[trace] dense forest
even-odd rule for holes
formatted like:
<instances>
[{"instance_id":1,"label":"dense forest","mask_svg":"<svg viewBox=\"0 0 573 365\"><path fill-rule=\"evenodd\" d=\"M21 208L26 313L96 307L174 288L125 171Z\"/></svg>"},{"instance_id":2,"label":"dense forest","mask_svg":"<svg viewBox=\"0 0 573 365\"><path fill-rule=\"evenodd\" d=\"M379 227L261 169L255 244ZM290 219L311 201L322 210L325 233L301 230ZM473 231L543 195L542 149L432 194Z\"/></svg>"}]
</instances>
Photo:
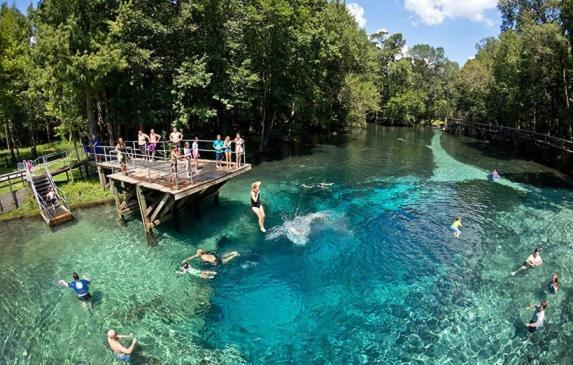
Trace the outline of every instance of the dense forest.
<instances>
[{"instance_id":1,"label":"dense forest","mask_svg":"<svg viewBox=\"0 0 573 365\"><path fill-rule=\"evenodd\" d=\"M461 67L447 58L443 49L424 45L407 46L402 35L383 32L367 34L347 11L344 1L293 0L43 0L23 14L5 3L0 8L0 136L16 162L19 148L62 138L78 140L93 133L110 142L121 136L133 140L138 129L164 131L175 125L185 133L211 139L214 133L243 133L260 152L280 141L298 141L310 135L332 133L343 129L363 127L369 122L397 125L420 125L455 117L524 128L567 138L572 138L571 94L573 5L566 0L500 0L499 7L503 20L501 36L480 42L476 57Z\"/></svg>"}]
</instances>

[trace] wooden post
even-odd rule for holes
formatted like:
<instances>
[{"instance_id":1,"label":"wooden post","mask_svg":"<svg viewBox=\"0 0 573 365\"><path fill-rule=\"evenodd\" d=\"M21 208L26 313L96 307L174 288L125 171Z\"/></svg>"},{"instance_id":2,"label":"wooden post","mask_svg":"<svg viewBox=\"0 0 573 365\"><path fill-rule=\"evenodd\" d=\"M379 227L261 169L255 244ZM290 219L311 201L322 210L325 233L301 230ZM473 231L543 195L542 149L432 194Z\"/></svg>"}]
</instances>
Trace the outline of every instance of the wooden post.
<instances>
[{"instance_id":1,"label":"wooden post","mask_svg":"<svg viewBox=\"0 0 573 365\"><path fill-rule=\"evenodd\" d=\"M100 166L97 166L97 171L99 179L100 184L104 190L105 188L105 177Z\"/></svg>"},{"instance_id":2,"label":"wooden post","mask_svg":"<svg viewBox=\"0 0 573 365\"><path fill-rule=\"evenodd\" d=\"M136 193L143 222L147 240L149 245L153 246L157 243L154 237L152 226L153 228L153 223L150 222L147 215L147 204L145 199L145 195L144 195L140 185L136 185Z\"/></svg>"},{"instance_id":3,"label":"wooden post","mask_svg":"<svg viewBox=\"0 0 573 365\"><path fill-rule=\"evenodd\" d=\"M114 181L112 179L110 182L116 206L116 209L118 216L119 221L121 225L127 225L127 223L122 213L121 212L121 205L119 197L119 193L116 185Z\"/></svg>"}]
</instances>

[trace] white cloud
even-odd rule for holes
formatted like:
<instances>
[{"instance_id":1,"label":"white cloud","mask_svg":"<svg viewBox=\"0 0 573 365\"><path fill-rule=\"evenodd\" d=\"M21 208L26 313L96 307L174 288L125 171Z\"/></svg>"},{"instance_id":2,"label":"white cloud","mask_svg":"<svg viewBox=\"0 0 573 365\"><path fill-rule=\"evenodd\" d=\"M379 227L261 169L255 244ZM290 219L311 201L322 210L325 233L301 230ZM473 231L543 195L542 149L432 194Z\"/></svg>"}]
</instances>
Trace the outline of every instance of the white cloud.
<instances>
[{"instance_id":1,"label":"white cloud","mask_svg":"<svg viewBox=\"0 0 573 365\"><path fill-rule=\"evenodd\" d=\"M364 27L366 23L366 19L364 16L364 8L359 5L359 4L355 3L351 3L346 5L346 7L349 13L354 17L360 28Z\"/></svg>"},{"instance_id":2,"label":"white cloud","mask_svg":"<svg viewBox=\"0 0 573 365\"><path fill-rule=\"evenodd\" d=\"M497 0L405 0L405 8L415 14L424 24L431 25L441 24L447 18L464 18L469 19L475 22L483 22L491 26L492 21L484 15L485 10L494 9L497 5Z\"/></svg>"}]
</instances>

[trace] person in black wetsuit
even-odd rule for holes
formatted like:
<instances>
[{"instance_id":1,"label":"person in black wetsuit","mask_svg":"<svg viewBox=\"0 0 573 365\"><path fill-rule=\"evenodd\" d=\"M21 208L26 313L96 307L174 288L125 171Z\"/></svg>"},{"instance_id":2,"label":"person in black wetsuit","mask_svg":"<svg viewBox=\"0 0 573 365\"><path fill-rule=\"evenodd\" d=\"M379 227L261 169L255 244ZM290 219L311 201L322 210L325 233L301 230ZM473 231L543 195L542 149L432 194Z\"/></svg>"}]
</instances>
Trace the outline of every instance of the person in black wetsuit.
<instances>
[{"instance_id":1,"label":"person in black wetsuit","mask_svg":"<svg viewBox=\"0 0 573 365\"><path fill-rule=\"evenodd\" d=\"M265 214L263 206L260 199L260 188L261 182L259 181L252 184L251 197L251 207L254 213L257 215L260 229L263 233L267 231L266 230L264 224L265 218Z\"/></svg>"},{"instance_id":2,"label":"person in black wetsuit","mask_svg":"<svg viewBox=\"0 0 573 365\"><path fill-rule=\"evenodd\" d=\"M215 266L221 264L226 264L234 258L241 255L236 251L226 253L222 255L218 255L214 253L209 251L205 251L201 249L198 249L195 255L188 257L181 262L184 264L191 260L195 258L199 258L201 262L209 264Z\"/></svg>"}]
</instances>

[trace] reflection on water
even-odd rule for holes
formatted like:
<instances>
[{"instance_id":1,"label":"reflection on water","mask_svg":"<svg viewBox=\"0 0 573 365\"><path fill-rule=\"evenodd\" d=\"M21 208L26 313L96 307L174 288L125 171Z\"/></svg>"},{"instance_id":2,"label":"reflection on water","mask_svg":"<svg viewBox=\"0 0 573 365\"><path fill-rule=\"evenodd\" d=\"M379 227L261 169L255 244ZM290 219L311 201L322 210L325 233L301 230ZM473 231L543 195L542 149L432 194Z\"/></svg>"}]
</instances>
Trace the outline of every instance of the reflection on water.
<instances>
[{"instance_id":1,"label":"reflection on water","mask_svg":"<svg viewBox=\"0 0 573 365\"><path fill-rule=\"evenodd\" d=\"M111 363L113 359L105 344L105 332L110 328L136 335L141 344L136 355L136 364L258 364L481 363L572 363L573 316L572 285L573 205L571 191L511 178L518 175L553 174L550 170L535 164L485 153L455 138L427 130L374 127L332 145L322 145L307 154L257 165L250 174L229 182L221 191L221 205L204 204L201 216L182 215L179 232L166 225L157 231L162 240L156 248L147 248L139 219L135 218L126 228L116 224L112 207L80 211L78 223L51 234L38 219L0 225L0 363L39 364ZM211 281L174 275L180 261L199 247L218 252L239 251L242 256L217 269L217 278ZM68 278L73 270L91 277L94 302L93 315L83 310L70 290L57 285L58 278ZM261 197L267 213L268 234L261 234L248 204L250 182L256 179L264 181ZM530 338L525 327L532 314L525 307L546 298L549 302L545 332ZM512 278L510 272L537 246L542 246L544 265ZM562 290L557 296L544 293L545 286L553 271L559 272ZM448 230L455 215L463 216L462 239L456 240ZM494 183L487 180L486 170L496 168L507 182ZM327 188L303 187L321 182L334 183Z\"/></svg>"}]
</instances>

